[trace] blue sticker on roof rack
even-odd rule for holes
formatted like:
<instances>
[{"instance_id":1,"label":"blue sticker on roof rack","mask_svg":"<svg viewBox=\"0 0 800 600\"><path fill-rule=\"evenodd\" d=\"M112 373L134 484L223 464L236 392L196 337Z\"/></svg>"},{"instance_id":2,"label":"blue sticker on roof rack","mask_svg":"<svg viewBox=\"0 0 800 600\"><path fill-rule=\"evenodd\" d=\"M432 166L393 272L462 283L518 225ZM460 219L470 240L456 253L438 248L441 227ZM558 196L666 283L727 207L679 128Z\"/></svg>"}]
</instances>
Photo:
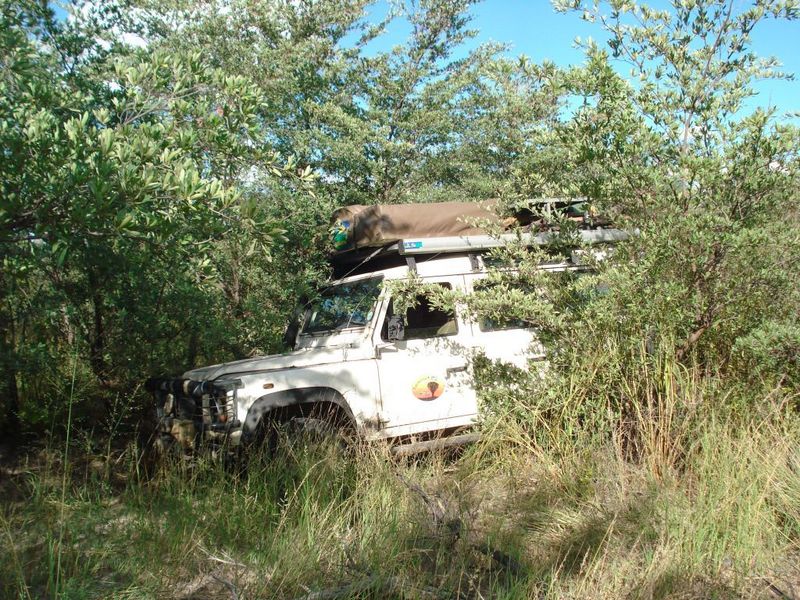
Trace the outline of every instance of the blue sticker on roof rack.
<instances>
[{"instance_id":1,"label":"blue sticker on roof rack","mask_svg":"<svg viewBox=\"0 0 800 600\"><path fill-rule=\"evenodd\" d=\"M422 247L423 246L423 242L419 241L414 241L410 242L403 242L403 248L408 250L409 249L418 249Z\"/></svg>"}]
</instances>

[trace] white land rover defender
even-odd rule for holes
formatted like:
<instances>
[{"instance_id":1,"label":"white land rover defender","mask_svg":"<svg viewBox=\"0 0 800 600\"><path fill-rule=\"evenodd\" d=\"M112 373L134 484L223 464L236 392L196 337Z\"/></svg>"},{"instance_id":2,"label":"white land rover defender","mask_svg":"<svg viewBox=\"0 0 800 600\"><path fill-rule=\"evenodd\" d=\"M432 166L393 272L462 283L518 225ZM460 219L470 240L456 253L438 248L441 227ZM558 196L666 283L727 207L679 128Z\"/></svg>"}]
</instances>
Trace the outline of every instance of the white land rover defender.
<instances>
[{"instance_id":1,"label":"white land rover defender","mask_svg":"<svg viewBox=\"0 0 800 600\"><path fill-rule=\"evenodd\" d=\"M428 445L451 445L474 440L477 436L468 430L477 418L478 406L471 371L472 358L480 351L488 358L521 365L545 358L532 329L472 320L457 306L451 311L434 307L423 294L405 314L394 313L389 281L417 277L423 282L470 294L487 275L486 250L520 239L519 233L489 236L476 223L478 219L499 220L488 208L471 203L439 203L420 205L348 207L334 214L334 279L315 301L308 303L297 326L289 329L288 343L295 349L285 354L252 358L187 371L181 378L150 379L147 386L155 396L160 432L177 437L187 446L211 439L237 444L260 438L266 427L276 423L336 422L368 440L392 439L398 449L423 449ZM595 226L584 214L579 234L585 244L608 244L628 237L624 231ZM520 238L529 245L547 245L554 233L533 229ZM585 268L568 259L540 265L542 269L559 271ZM553 205L572 207L573 202L549 201Z\"/></svg>"}]
</instances>

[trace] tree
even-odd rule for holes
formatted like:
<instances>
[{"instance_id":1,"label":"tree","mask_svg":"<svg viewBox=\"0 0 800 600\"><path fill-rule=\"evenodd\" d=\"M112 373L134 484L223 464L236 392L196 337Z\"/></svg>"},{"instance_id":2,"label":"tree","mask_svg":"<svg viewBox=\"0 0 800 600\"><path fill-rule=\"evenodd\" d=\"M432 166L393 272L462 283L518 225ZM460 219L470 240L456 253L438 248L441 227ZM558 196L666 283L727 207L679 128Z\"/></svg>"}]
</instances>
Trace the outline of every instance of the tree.
<instances>
[{"instance_id":1,"label":"tree","mask_svg":"<svg viewBox=\"0 0 800 600\"><path fill-rule=\"evenodd\" d=\"M747 9L725 0L674 1L670 10L656 10L635 2L560 2L557 7L581 11L583 18L600 23L609 35L610 58L625 61L640 84L623 89L617 83L597 90L594 102L581 109L566 129L578 143L579 168L599 174L594 184L585 189L595 201L618 210L642 230L637 252L645 251L635 270L640 308L665 337L672 339L679 359L695 352L711 362L726 361L736 338L772 319L783 319L797 307L797 296L785 258L798 254L795 213L797 181L797 128L774 122L774 109L758 109L747 114L742 102L753 94L751 83L757 77L779 76L775 59L758 59L750 45L750 34L760 21L770 17L797 18L796 2L757 2ZM596 44L587 47L592 68L605 70L608 83L615 79L603 65L608 57Z\"/></svg>"},{"instance_id":2,"label":"tree","mask_svg":"<svg viewBox=\"0 0 800 600\"><path fill-rule=\"evenodd\" d=\"M727 397L729 404L763 398L762 387L796 386L794 352L800 342L794 320L800 308L800 298L792 266L800 256L798 212L798 128L778 121L774 109L745 109L754 77L777 76L775 59L759 59L752 50L749 34L765 18L796 18L795 2L754 2L749 8L722 0L674 1L668 10L655 10L636 2L556 2L560 10L571 10L604 27L609 39L607 51L595 43L586 44L586 63L553 75L554 96L563 108L542 129L515 143L507 171L511 176L499 195L510 205L538 195L584 197L592 209L639 233L599 267L598 275L581 279L534 277L535 294L514 292L516 314L532 319L550 348L551 377L543 383L535 376L498 393L525 403L537 397L542 407L560 403L565 393L574 401L581 423L593 423L607 409L593 404L598 398L611 400L614 413L622 416L660 396L664 382L653 374L677 361L734 393ZM508 285L502 285L503 294L482 294L482 311L507 311ZM531 274L542 253L526 254L511 248L506 256ZM620 63L632 69L632 84L618 73Z\"/></svg>"},{"instance_id":3,"label":"tree","mask_svg":"<svg viewBox=\"0 0 800 600\"><path fill-rule=\"evenodd\" d=\"M217 311L215 320L223 324L230 313L215 301L215 263L210 256L233 234L249 253L267 254L280 228L261 211L247 177L284 175L273 150L252 142L261 136L256 110L264 101L252 82L208 67L196 53L103 51L92 36L72 34L73 23L56 22L51 11L37 3L6 1L2 13L3 93L0 102L0 139L6 157L0 169L2 204L0 215L0 253L4 264L2 286L3 364L6 374L8 413L12 425L21 406L19 398L51 394L46 382L64 382L66 352L87 366L95 386L123 389L153 368L184 364L198 322L208 321L208 311ZM164 335L185 337L186 342L177 345Z\"/></svg>"}]
</instances>

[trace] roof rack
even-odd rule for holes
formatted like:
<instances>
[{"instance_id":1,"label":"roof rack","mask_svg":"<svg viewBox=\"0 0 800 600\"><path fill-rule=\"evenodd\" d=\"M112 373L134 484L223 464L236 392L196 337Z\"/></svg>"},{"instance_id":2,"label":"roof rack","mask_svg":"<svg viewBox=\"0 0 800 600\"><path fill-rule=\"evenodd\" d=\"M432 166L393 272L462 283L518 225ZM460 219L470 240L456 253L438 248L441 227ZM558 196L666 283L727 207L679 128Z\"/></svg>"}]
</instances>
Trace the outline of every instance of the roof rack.
<instances>
[{"instance_id":1,"label":"roof rack","mask_svg":"<svg viewBox=\"0 0 800 600\"><path fill-rule=\"evenodd\" d=\"M503 234L496 236L483 235L475 236L462 236L427 238L411 238L397 241L397 252L401 255L414 255L438 253L453 253L486 250L520 242L528 246L546 246L557 240L559 234L555 232L538 232L540 233ZM582 230L576 232L581 243L586 244L611 243L625 240L630 237L630 233L623 230L610 228L606 229ZM394 250L394 246L388 246L388 251Z\"/></svg>"},{"instance_id":2,"label":"roof rack","mask_svg":"<svg viewBox=\"0 0 800 600\"><path fill-rule=\"evenodd\" d=\"M439 254L481 252L511 244L521 243L530 246L547 246L557 240L558 232L541 232L510 233L493 236L486 235L416 238L407 238L380 246L366 247L333 254L330 258L334 278L338 278L371 272L402 265L412 258L416 258L417 262L433 259ZM638 234L638 230L628 231L611 228L582 229L575 233L580 245L589 245L620 242Z\"/></svg>"}]
</instances>

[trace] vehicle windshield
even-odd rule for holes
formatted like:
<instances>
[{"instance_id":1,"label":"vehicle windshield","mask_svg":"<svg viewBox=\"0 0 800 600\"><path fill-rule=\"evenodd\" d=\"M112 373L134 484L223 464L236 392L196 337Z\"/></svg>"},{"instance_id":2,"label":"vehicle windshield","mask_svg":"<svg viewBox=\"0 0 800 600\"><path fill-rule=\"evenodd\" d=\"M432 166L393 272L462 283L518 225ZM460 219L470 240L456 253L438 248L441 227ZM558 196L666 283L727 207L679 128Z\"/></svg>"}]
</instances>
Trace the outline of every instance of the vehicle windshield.
<instances>
[{"instance_id":1,"label":"vehicle windshield","mask_svg":"<svg viewBox=\"0 0 800 600\"><path fill-rule=\"evenodd\" d=\"M306 317L301 334L310 334L355 328L363 328L371 321L381 288L381 278L372 278L331 287L324 291L319 299L312 303Z\"/></svg>"}]
</instances>

